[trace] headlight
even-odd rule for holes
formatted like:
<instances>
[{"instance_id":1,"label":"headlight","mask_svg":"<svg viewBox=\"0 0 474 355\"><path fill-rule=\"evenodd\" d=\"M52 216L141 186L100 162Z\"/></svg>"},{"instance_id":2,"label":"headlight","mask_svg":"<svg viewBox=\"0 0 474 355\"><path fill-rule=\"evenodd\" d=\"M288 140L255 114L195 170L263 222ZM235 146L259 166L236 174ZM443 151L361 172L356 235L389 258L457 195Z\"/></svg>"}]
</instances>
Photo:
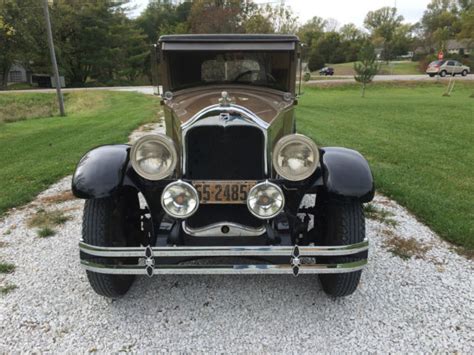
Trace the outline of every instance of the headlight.
<instances>
[{"instance_id":1,"label":"headlight","mask_svg":"<svg viewBox=\"0 0 474 355\"><path fill-rule=\"evenodd\" d=\"M303 180L312 175L318 166L319 158L319 152L315 143L309 138L300 134L293 134L282 137L276 144L273 153L273 165L277 173L285 179L292 181L298 181Z\"/></svg>"},{"instance_id":2,"label":"headlight","mask_svg":"<svg viewBox=\"0 0 474 355\"><path fill-rule=\"evenodd\" d=\"M169 137L159 134L154 135L148 135L144 136L135 142L131 150L130 157L132 165L136 172L143 177L150 180L158 180L166 178L172 174L177 164L177 153L173 142Z\"/></svg>"},{"instance_id":3,"label":"headlight","mask_svg":"<svg viewBox=\"0 0 474 355\"><path fill-rule=\"evenodd\" d=\"M168 215L177 218L186 218L195 213L199 205L199 197L195 188L188 183L179 180L166 186L162 194L161 200L162 206Z\"/></svg>"},{"instance_id":4,"label":"headlight","mask_svg":"<svg viewBox=\"0 0 474 355\"><path fill-rule=\"evenodd\" d=\"M247 205L250 212L255 216L262 219L269 219L274 217L280 213L284 206L285 202L284 195L280 187L267 181L255 185L249 192L247 200Z\"/></svg>"}]
</instances>

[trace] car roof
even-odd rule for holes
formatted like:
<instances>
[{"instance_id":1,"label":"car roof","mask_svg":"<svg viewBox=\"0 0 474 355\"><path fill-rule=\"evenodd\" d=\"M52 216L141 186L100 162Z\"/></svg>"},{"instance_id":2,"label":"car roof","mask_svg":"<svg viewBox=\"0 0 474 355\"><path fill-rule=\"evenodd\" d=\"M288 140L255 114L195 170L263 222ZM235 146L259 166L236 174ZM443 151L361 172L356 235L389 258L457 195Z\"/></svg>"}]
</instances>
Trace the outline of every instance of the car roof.
<instances>
[{"instance_id":1,"label":"car roof","mask_svg":"<svg viewBox=\"0 0 474 355\"><path fill-rule=\"evenodd\" d=\"M299 38L295 35L283 34L185 34L183 35L164 35L159 38L159 42L242 42L246 41L255 42L299 42Z\"/></svg>"},{"instance_id":2,"label":"car roof","mask_svg":"<svg viewBox=\"0 0 474 355\"><path fill-rule=\"evenodd\" d=\"M164 35L159 38L159 43L162 50L195 50L197 51L214 50L295 50L299 40L298 36L286 34L187 34L183 35Z\"/></svg>"}]
</instances>

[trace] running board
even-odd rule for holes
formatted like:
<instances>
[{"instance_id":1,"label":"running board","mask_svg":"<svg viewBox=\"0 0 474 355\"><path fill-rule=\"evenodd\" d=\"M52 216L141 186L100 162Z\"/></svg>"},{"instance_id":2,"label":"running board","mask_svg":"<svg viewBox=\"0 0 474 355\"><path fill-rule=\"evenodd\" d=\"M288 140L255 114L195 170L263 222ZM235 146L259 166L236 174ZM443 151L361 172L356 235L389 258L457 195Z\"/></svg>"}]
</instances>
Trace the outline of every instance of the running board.
<instances>
[{"instance_id":1,"label":"running board","mask_svg":"<svg viewBox=\"0 0 474 355\"><path fill-rule=\"evenodd\" d=\"M355 261L334 264L302 263L302 257L311 258L325 256L351 256L368 250L368 240L351 245L331 246L259 246L225 247L221 246L209 247L150 247L108 247L94 246L80 241L79 246L81 252L88 255L88 259L82 258L81 263L86 270L98 273L111 274L145 275L152 276L158 274L292 274L296 276L300 274L321 274L354 272L362 269L367 263L367 259L363 257ZM177 264L171 265L155 265L155 259L171 257L201 258L207 257L280 257L288 256L288 264L264 264L248 265L244 264L218 265L181 265ZM125 258L136 258L143 262L131 265L123 263ZM112 258L109 260L91 261L91 257L106 258ZM116 264L110 263L115 258L120 258L122 262Z\"/></svg>"}]
</instances>

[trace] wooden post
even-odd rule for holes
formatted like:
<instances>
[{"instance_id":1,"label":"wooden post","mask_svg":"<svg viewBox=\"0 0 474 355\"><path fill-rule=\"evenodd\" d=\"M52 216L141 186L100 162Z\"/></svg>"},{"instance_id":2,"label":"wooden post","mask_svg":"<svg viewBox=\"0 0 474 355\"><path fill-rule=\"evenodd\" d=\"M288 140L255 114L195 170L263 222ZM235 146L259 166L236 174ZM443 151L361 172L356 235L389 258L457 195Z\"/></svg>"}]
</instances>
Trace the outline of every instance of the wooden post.
<instances>
[{"instance_id":1,"label":"wooden post","mask_svg":"<svg viewBox=\"0 0 474 355\"><path fill-rule=\"evenodd\" d=\"M60 114L61 116L65 116L65 112L63 96L61 90L61 86L58 67L55 52L53 39L50 19L49 12L48 4L48 0L43 0L45 21L46 23L46 27L48 39L48 43L50 51L50 55L54 74L56 87L56 91L58 99Z\"/></svg>"}]
</instances>

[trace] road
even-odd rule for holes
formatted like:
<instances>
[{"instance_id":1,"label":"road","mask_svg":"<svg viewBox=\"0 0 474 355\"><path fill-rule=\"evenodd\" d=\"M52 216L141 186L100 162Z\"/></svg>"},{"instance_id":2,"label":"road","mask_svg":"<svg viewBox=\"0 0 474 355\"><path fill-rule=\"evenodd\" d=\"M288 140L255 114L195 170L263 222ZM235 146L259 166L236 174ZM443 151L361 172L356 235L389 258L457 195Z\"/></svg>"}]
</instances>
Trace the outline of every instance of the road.
<instances>
[{"instance_id":1,"label":"road","mask_svg":"<svg viewBox=\"0 0 474 355\"><path fill-rule=\"evenodd\" d=\"M450 77L441 78L439 77L431 78L426 75L379 75L374 78L374 81L379 82L413 81L440 82L446 82L450 80ZM128 87L107 87L85 88L67 88L63 89L63 92L72 92L80 90L93 91L99 90L122 91L130 91L139 92L145 94L153 94L153 86L130 86ZM317 80L311 80L307 82L307 84L316 85L322 85L346 83L350 83L355 82L353 76L337 76L328 78L322 77ZM0 94L5 93L55 93L55 89L33 89L31 90L22 90L0 91ZM474 73L465 77L458 76L454 77L456 81L474 81Z\"/></svg>"},{"instance_id":2,"label":"road","mask_svg":"<svg viewBox=\"0 0 474 355\"><path fill-rule=\"evenodd\" d=\"M419 74L417 75L378 75L374 77L374 81L379 82L385 82L408 81L423 81L430 82L449 81L452 77L447 77L443 78L439 77L430 78L430 77L426 75ZM354 77L348 75L346 76L335 76L327 78L328 77L318 77L318 80L311 80L306 83L311 84L344 83L351 82L355 82ZM464 81L474 81L474 75L471 74L465 77L459 76L454 76L455 80Z\"/></svg>"}]
</instances>

